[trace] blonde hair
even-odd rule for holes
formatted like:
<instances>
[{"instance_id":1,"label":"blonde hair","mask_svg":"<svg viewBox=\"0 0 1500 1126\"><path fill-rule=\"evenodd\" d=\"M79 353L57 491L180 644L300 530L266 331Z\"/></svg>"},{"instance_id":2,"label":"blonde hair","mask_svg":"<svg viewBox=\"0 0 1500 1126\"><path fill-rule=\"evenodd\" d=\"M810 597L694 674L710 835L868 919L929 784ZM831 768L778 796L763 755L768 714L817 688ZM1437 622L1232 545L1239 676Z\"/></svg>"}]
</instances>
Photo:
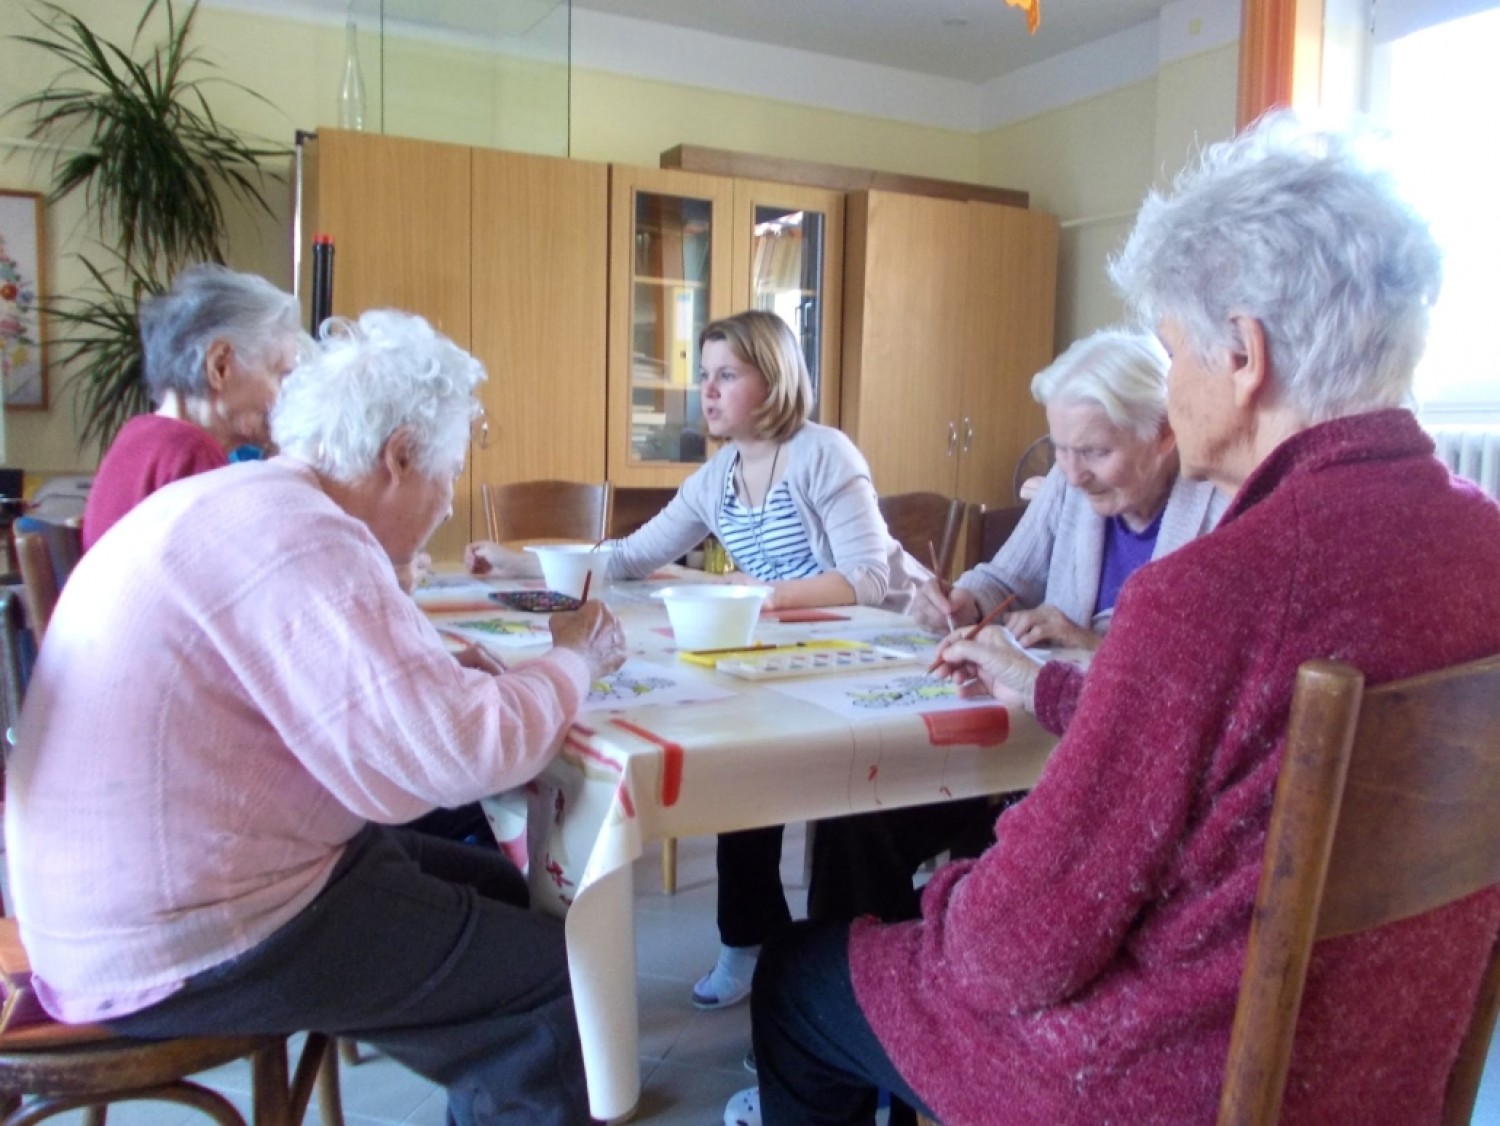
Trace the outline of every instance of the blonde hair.
<instances>
[{"instance_id":1,"label":"blonde hair","mask_svg":"<svg viewBox=\"0 0 1500 1126\"><path fill-rule=\"evenodd\" d=\"M793 436L809 418L813 403L811 380L797 338L785 321L774 313L757 310L748 310L707 324L699 338L699 352L708 341L725 341L737 358L754 366L767 382L768 396L755 416L757 435L762 438L783 442Z\"/></svg>"}]
</instances>

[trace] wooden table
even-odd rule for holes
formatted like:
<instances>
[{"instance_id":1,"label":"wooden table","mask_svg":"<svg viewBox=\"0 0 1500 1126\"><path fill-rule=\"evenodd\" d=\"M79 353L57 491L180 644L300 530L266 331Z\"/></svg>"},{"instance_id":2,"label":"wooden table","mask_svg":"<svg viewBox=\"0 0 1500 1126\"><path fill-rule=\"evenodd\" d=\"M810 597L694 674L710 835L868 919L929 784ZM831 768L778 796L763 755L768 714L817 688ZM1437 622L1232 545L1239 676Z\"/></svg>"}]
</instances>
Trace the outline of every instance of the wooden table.
<instances>
[{"instance_id":1,"label":"wooden table","mask_svg":"<svg viewBox=\"0 0 1500 1126\"><path fill-rule=\"evenodd\" d=\"M625 624L631 659L609 687L614 699L587 704L549 768L527 788L485 801L486 812L502 844L527 846L534 906L565 917L569 959L593 1115L621 1120L632 1113L640 1094L632 867L647 842L1018 790L1032 786L1056 741L1029 716L991 702L953 699L948 689L921 677L926 663L861 677L821 676L781 681L744 680L678 660L661 602L649 597L661 582L615 584L602 594ZM487 638L491 650L509 662L546 651L545 638L523 636L538 618L493 607L481 615L472 587L420 590L417 596L440 627L489 618L501 632ZM764 615L755 639L774 643L821 638L916 640L912 621L878 609L849 607L830 612L833 620L781 622ZM704 581L700 574L668 569L671 581Z\"/></svg>"}]
</instances>

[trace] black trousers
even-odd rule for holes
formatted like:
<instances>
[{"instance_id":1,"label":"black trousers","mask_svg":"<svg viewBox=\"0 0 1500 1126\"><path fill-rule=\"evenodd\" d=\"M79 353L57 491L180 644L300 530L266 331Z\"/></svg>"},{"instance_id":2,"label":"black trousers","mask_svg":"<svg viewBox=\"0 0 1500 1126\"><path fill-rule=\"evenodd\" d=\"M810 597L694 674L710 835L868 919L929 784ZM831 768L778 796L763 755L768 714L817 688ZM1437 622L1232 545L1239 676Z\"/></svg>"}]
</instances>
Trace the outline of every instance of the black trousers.
<instances>
[{"instance_id":1,"label":"black trousers","mask_svg":"<svg viewBox=\"0 0 1500 1126\"><path fill-rule=\"evenodd\" d=\"M999 811L986 796L938 804L894 809L818 821L813 837L808 916L813 921L846 922L868 914L890 923L915 918L920 914L920 898L914 887L914 875L924 862L947 850L955 856L976 856L993 842L993 825Z\"/></svg>"},{"instance_id":2,"label":"black trousers","mask_svg":"<svg viewBox=\"0 0 1500 1126\"><path fill-rule=\"evenodd\" d=\"M590 1121L582 1060L569 985L562 922L528 911L525 879L501 853L370 825L351 841L323 892L295 918L247 953L191 977L179 991L145 1010L108 1022L118 1033L150 1039L186 1035L290 1033L305 1029L356 1036L448 1090L450 1122L465 1126L507 1123L576 1126Z\"/></svg>"},{"instance_id":3,"label":"black trousers","mask_svg":"<svg viewBox=\"0 0 1500 1126\"><path fill-rule=\"evenodd\" d=\"M718 881L716 912L721 943L731 947L759 946L792 920L780 876L784 825L721 834L717 837L716 858Z\"/></svg>"},{"instance_id":4,"label":"black trousers","mask_svg":"<svg viewBox=\"0 0 1500 1126\"><path fill-rule=\"evenodd\" d=\"M796 923L769 940L757 964L752 995L753 1038L764 1126L866 1126L874 1121L879 1089L889 1090L895 1099L930 1114L892 1064L860 1010L851 985L848 957L848 924Z\"/></svg>"}]
</instances>

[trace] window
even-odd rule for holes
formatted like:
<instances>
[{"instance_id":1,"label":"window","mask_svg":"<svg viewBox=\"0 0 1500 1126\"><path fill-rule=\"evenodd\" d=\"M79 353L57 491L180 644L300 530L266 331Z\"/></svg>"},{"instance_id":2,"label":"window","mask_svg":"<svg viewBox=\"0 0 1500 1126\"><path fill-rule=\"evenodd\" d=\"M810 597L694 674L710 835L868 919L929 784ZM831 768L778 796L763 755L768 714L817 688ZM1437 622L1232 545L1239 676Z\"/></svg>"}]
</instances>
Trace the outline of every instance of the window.
<instances>
[{"instance_id":1,"label":"window","mask_svg":"<svg viewBox=\"0 0 1500 1126\"><path fill-rule=\"evenodd\" d=\"M1443 292L1434 310L1427 352L1416 374L1416 393L1422 418L1429 423L1468 421L1500 422L1500 362L1493 344L1493 327L1500 315L1500 145L1496 144L1500 89L1500 0L1374 0L1369 80L1369 112L1390 127L1398 175L1411 199L1431 219L1433 232L1445 252Z\"/></svg>"}]
</instances>

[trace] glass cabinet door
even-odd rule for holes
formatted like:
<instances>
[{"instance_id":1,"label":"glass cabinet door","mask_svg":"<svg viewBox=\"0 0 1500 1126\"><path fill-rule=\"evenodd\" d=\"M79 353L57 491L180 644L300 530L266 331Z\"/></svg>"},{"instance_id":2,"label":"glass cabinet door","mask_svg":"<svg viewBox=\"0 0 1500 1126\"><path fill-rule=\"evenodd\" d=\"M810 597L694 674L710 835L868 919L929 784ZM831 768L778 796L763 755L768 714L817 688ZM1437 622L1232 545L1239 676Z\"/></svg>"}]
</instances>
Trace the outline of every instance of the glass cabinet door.
<instances>
[{"instance_id":1,"label":"glass cabinet door","mask_svg":"<svg viewBox=\"0 0 1500 1126\"><path fill-rule=\"evenodd\" d=\"M776 313L790 325L802 346L814 392L814 420L837 426L838 416L838 371L842 261L842 193L741 180L736 190L736 309L750 307Z\"/></svg>"},{"instance_id":2,"label":"glass cabinet door","mask_svg":"<svg viewBox=\"0 0 1500 1126\"><path fill-rule=\"evenodd\" d=\"M698 389L698 336L710 320L725 313L728 247L715 222L728 214L713 192L693 192L690 184L667 184L672 190L656 190L655 180L672 174L651 170L615 170L643 181L617 185L615 214L628 220L629 243L613 242L626 261L612 266L612 281L623 293L610 299L624 322L611 330L617 355L611 362L611 423L610 476L617 484L669 485L678 483L709 454Z\"/></svg>"}]
</instances>

